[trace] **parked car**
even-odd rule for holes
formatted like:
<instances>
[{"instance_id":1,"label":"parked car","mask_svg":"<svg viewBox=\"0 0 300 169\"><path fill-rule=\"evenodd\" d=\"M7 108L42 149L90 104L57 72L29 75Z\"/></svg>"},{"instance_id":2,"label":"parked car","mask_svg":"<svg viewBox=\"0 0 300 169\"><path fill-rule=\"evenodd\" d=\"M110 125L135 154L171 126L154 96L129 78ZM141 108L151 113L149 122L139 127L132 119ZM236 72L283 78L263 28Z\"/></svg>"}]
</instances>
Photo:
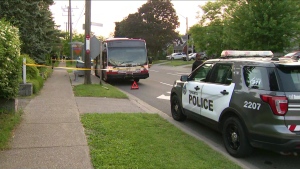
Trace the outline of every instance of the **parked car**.
<instances>
[{"instance_id":1,"label":"parked car","mask_svg":"<svg viewBox=\"0 0 300 169\"><path fill-rule=\"evenodd\" d=\"M199 52L200 56L200 59L203 60L207 60L208 58L205 52Z\"/></svg>"},{"instance_id":2,"label":"parked car","mask_svg":"<svg viewBox=\"0 0 300 169\"><path fill-rule=\"evenodd\" d=\"M196 54L198 53L190 53L188 57L189 62L191 60L195 60L196 58ZM181 58L185 61L188 59L186 59L186 55Z\"/></svg>"},{"instance_id":3,"label":"parked car","mask_svg":"<svg viewBox=\"0 0 300 169\"><path fill-rule=\"evenodd\" d=\"M300 51L296 51L289 53L283 56L283 58L289 58L295 60L293 61L298 61L300 58Z\"/></svg>"},{"instance_id":4,"label":"parked car","mask_svg":"<svg viewBox=\"0 0 300 169\"><path fill-rule=\"evenodd\" d=\"M165 57L167 58L165 59L172 60L181 60L183 57L184 55L186 58L186 54L184 53L174 53Z\"/></svg>"},{"instance_id":5,"label":"parked car","mask_svg":"<svg viewBox=\"0 0 300 169\"><path fill-rule=\"evenodd\" d=\"M171 90L170 101L171 111L173 119L179 121L183 121L187 118L193 119L214 129L221 133L225 148L229 154L235 157L245 157L251 154L253 148L261 148L285 154L295 154L300 152L300 112L300 62L294 62L290 59L286 60L283 58L273 58L273 53L270 51L240 51L228 50L222 52L221 58L208 60L198 67L189 75L182 75L180 79L175 81Z\"/></svg>"},{"instance_id":6,"label":"parked car","mask_svg":"<svg viewBox=\"0 0 300 169\"><path fill-rule=\"evenodd\" d=\"M208 57L205 52L198 52L199 56L200 54L200 59L203 60L207 60L208 58ZM195 60L196 58L197 53L190 53L189 56L189 62L191 60ZM183 59L184 60L186 61L186 59L187 61L186 56L184 56Z\"/></svg>"}]
</instances>

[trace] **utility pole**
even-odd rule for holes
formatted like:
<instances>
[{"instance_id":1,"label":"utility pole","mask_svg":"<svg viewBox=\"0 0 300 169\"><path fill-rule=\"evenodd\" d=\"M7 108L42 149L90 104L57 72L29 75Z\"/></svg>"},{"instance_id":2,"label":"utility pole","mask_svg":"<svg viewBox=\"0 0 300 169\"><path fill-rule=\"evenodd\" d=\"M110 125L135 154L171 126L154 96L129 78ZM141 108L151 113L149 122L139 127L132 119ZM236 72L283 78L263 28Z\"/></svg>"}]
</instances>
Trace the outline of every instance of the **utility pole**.
<instances>
[{"instance_id":1,"label":"utility pole","mask_svg":"<svg viewBox=\"0 0 300 169\"><path fill-rule=\"evenodd\" d=\"M187 42L187 49L186 53L187 57L186 55L187 61L189 60L188 48L189 50L188 40L189 42L188 28L188 17L186 17L186 28Z\"/></svg>"},{"instance_id":2,"label":"utility pole","mask_svg":"<svg viewBox=\"0 0 300 169\"><path fill-rule=\"evenodd\" d=\"M79 9L76 7L77 8L72 8L71 5L71 0L69 0L69 6L64 8L62 8L63 12L67 12L68 13L67 17L68 15L68 22L65 24L67 24L66 28L68 31L65 32L67 33L69 30L70 45L70 53L72 61L73 59L73 54L72 39L72 9ZM67 15L62 15L65 16Z\"/></svg>"},{"instance_id":3,"label":"utility pole","mask_svg":"<svg viewBox=\"0 0 300 169\"><path fill-rule=\"evenodd\" d=\"M90 46L91 22L91 0L85 0L85 34L85 53L85 68L87 68L87 70L85 70L85 75L84 84L91 84L91 67L90 50Z\"/></svg>"},{"instance_id":4,"label":"utility pole","mask_svg":"<svg viewBox=\"0 0 300 169\"><path fill-rule=\"evenodd\" d=\"M73 53L72 38L72 14L71 9L72 11L71 4L71 0L69 0L69 7L68 11L69 15L68 14L69 18L70 32L70 50L71 58L73 61Z\"/></svg>"}]
</instances>

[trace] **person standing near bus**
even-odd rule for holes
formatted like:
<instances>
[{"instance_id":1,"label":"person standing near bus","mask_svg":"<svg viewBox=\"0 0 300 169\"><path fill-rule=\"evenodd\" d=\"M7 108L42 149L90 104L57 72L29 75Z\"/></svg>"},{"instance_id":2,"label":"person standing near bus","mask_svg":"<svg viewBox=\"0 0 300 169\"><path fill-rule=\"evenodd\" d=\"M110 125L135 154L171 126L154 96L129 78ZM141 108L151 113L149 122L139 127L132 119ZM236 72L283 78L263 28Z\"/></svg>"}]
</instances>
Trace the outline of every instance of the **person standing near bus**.
<instances>
[{"instance_id":1,"label":"person standing near bus","mask_svg":"<svg viewBox=\"0 0 300 169\"><path fill-rule=\"evenodd\" d=\"M151 56L149 56L148 59L149 69L152 65L152 61L153 61Z\"/></svg>"},{"instance_id":2,"label":"person standing near bus","mask_svg":"<svg viewBox=\"0 0 300 169\"><path fill-rule=\"evenodd\" d=\"M203 63L203 61L201 61L201 55L198 53L197 52L195 61L192 66L192 71L194 71L197 67Z\"/></svg>"},{"instance_id":3,"label":"person standing near bus","mask_svg":"<svg viewBox=\"0 0 300 169\"><path fill-rule=\"evenodd\" d=\"M52 52L51 54L52 68L52 70L57 59L57 56L55 52Z\"/></svg>"}]
</instances>

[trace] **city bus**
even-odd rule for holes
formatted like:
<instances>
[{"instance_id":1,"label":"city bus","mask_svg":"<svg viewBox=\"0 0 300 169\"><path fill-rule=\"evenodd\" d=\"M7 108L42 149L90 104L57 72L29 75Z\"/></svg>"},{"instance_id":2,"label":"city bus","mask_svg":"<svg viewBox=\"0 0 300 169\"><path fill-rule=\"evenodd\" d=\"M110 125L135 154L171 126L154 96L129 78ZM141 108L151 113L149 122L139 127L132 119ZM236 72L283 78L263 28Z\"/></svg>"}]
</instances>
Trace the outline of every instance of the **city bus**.
<instances>
[{"instance_id":1,"label":"city bus","mask_svg":"<svg viewBox=\"0 0 300 169\"><path fill-rule=\"evenodd\" d=\"M102 79L107 82L110 81L126 79L127 80L133 80L138 83L140 79L145 79L149 77L149 63L147 55L146 42L142 39L120 38L111 38L103 41L102 54L102 61L100 61L100 56L97 56L95 60L96 64L95 65L95 75L101 78L100 74L102 73Z\"/></svg>"}]
</instances>

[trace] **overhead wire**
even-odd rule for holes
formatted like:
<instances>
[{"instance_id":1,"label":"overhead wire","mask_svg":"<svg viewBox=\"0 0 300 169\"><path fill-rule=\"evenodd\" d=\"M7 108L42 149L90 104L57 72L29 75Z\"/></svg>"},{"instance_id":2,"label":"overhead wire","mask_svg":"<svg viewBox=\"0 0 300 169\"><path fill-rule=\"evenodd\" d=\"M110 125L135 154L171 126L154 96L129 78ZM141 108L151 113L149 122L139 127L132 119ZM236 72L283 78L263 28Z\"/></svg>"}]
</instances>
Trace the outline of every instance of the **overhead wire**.
<instances>
[{"instance_id":1,"label":"overhead wire","mask_svg":"<svg viewBox=\"0 0 300 169\"><path fill-rule=\"evenodd\" d=\"M79 14L79 18L78 18L74 27L76 28L77 25L79 21L83 15L83 11L84 11L86 6L85 4L82 10L80 16Z\"/></svg>"}]
</instances>

